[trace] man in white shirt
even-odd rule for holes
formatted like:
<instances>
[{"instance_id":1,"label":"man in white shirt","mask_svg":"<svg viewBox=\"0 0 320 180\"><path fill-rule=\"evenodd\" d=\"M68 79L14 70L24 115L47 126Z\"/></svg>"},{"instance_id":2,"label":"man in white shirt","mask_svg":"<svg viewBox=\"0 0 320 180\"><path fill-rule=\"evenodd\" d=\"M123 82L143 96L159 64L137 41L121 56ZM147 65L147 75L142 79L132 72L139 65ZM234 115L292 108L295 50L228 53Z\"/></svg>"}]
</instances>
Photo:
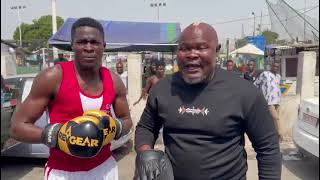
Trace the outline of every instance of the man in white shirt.
<instances>
[{"instance_id":1,"label":"man in white shirt","mask_svg":"<svg viewBox=\"0 0 320 180\"><path fill-rule=\"evenodd\" d=\"M282 139L280 135L279 128L279 108L281 95L280 86L280 81L281 77L278 73L279 71L280 63L276 62L272 62L272 66L270 71L265 71L255 80L254 85L258 87L262 92L268 104L270 112L273 118L275 125L276 128L278 132L280 141Z\"/></svg>"},{"instance_id":2,"label":"man in white shirt","mask_svg":"<svg viewBox=\"0 0 320 180\"><path fill-rule=\"evenodd\" d=\"M116 69L117 73L120 77L126 87L127 88L128 88L127 85L128 75L127 71L124 71L124 67L122 66L124 66L122 62L123 61L120 61L116 63Z\"/></svg>"}]
</instances>

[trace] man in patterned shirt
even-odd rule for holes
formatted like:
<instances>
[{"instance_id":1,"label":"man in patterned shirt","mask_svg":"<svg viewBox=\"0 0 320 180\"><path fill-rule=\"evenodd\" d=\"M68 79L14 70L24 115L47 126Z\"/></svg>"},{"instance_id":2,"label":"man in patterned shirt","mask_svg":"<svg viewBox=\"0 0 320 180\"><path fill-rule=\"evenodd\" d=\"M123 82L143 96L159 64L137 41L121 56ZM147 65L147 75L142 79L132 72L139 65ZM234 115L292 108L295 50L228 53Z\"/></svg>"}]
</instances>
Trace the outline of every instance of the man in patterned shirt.
<instances>
[{"instance_id":1,"label":"man in patterned shirt","mask_svg":"<svg viewBox=\"0 0 320 180\"><path fill-rule=\"evenodd\" d=\"M273 61L272 66L270 71L265 71L255 80L254 85L258 87L262 92L268 104L270 112L273 118L275 124L276 130L278 131L280 142L282 139L279 130L279 109L281 93L280 88L280 81L281 77L278 73L279 71L280 63L278 62L274 62Z\"/></svg>"}]
</instances>

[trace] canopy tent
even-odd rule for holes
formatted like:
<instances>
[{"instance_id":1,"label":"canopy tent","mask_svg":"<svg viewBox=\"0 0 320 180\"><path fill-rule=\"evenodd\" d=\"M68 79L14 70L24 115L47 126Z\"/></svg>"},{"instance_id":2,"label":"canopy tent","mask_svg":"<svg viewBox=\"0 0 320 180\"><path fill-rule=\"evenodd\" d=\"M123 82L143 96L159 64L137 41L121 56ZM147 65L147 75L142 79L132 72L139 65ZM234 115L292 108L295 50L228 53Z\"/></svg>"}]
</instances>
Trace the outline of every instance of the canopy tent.
<instances>
[{"instance_id":1,"label":"canopy tent","mask_svg":"<svg viewBox=\"0 0 320 180\"><path fill-rule=\"evenodd\" d=\"M242 47L231 52L230 55L235 54L242 54L251 55L262 56L264 55L264 51L263 51L255 46L255 45L249 43L249 44L246 45Z\"/></svg>"},{"instance_id":2,"label":"canopy tent","mask_svg":"<svg viewBox=\"0 0 320 180\"><path fill-rule=\"evenodd\" d=\"M108 21L100 20L99 22L101 23L104 29L106 45L106 51L151 51L166 52L170 52L174 51L177 47L177 39L181 32L180 23L165 23L143 22L114 21ZM61 27L49 40L49 45L56 47L63 50L71 51L71 45L70 47L71 37L71 30L72 24L78 19L74 18L68 18Z\"/></svg>"}]
</instances>

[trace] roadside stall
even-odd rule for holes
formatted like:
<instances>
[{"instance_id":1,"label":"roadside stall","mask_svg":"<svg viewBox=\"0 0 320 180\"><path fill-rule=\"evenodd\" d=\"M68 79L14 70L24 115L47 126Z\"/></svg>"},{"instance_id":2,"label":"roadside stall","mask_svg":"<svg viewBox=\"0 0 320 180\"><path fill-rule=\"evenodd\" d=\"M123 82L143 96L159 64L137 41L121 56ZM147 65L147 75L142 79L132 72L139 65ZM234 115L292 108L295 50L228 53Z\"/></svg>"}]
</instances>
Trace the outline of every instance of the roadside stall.
<instances>
[{"instance_id":1,"label":"roadside stall","mask_svg":"<svg viewBox=\"0 0 320 180\"><path fill-rule=\"evenodd\" d=\"M249 43L249 44L246 45L231 52L230 54L233 58L234 57L237 67L240 67L247 64L249 60L255 60L256 64L256 69L258 70L262 70L264 66L264 51L263 51L254 45Z\"/></svg>"}]
</instances>

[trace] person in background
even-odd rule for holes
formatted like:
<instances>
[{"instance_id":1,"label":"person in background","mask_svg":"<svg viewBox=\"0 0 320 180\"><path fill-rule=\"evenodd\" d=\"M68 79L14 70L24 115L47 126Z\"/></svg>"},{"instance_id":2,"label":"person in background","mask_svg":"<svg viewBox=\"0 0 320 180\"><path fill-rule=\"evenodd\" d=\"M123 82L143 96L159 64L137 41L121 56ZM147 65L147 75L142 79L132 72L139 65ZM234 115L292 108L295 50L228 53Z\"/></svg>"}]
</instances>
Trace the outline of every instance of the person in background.
<instances>
[{"instance_id":1,"label":"person in background","mask_svg":"<svg viewBox=\"0 0 320 180\"><path fill-rule=\"evenodd\" d=\"M157 60L152 58L152 56L150 59L146 59L145 62L143 70L143 77L142 86L144 87L146 84L148 78L156 74L156 62ZM146 64L151 63L148 65Z\"/></svg>"},{"instance_id":2,"label":"person in background","mask_svg":"<svg viewBox=\"0 0 320 180\"><path fill-rule=\"evenodd\" d=\"M235 65L233 61L231 60L227 60L226 65L226 70L231 73L237 76L241 77L242 76L241 73L234 69L235 67Z\"/></svg>"},{"instance_id":3,"label":"person in background","mask_svg":"<svg viewBox=\"0 0 320 180\"><path fill-rule=\"evenodd\" d=\"M281 157L278 137L266 101L261 93L253 84L226 71L216 67L216 57L219 50L217 33L213 27L205 23L193 23L185 28L179 37L177 55L179 71L171 76L160 80L151 90L144 111L136 127L135 136L135 149L137 153L136 179L149 179L144 177L161 175L169 169L163 170L169 163L161 159L164 155L153 149L160 130L163 126L163 140L165 148L165 153L172 165L174 180L216 180L246 179L246 174L248 167L243 133L247 134L257 155L257 163L259 179L266 179L279 180L281 176Z\"/></svg>"},{"instance_id":4,"label":"person in background","mask_svg":"<svg viewBox=\"0 0 320 180\"><path fill-rule=\"evenodd\" d=\"M179 71L179 67L178 66L177 61L175 58L173 61L173 73L175 73Z\"/></svg>"},{"instance_id":5,"label":"person in background","mask_svg":"<svg viewBox=\"0 0 320 180\"><path fill-rule=\"evenodd\" d=\"M226 70L230 72L234 71L234 62L231 60L227 60L226 65Z\"/></svg>"},{"instance_id":6,"label":"person in background","mask_svg":"<svg viewBox=\"0 0 320 180\"><path fill-rule=\"evenodd\" d=\"M126 88L128 88L128 83L127 85L128 79L128 75L127 71L124 71L124 66L122 61L121 60L117 62L116 65L116 71L117 73L120 77Z\"/></svg>"},{"instance_id":7,"label":"person in background","mask_svg":"<svg viewBox=\"0 0 320 180\"><path fill-rule=\"evenodd\" d=\"M132 105L134 105L138 104L142 98L146 99L152 87L158 83L163 77L164 79L165 73L165 62L161 60L156 62L156 73L157 74L153 75L147 79L146 84L142 91L140 98Z\"/></svg>"},{"instance_id":8,"label":"person in background","mask_svg":"<svg viewBox=\"0 0 320 180\"><path fill-rule=\"evenodd\" d=\"M68 61L64 56L64 54L62 53L58 53L58 59L57 57L54 61L54 65L55 65L60 62L64 62Z\"/></svg>"},{"instance_id":9,"label":"person in background","mask_svg":"<svg viewBox=\"0 0 320 180\"><path fill-rule=\"evenodd\" d=\"M156 75L156 64L157 60L155 59L151 59L150 65L149 68L146 73L145 78L148 78L154 75Z\"/></svg>"},{"instance_id":10,"label":"person in background","mask_svg":"<svg viewBox=\"0 0 320 180\"><path fill-rule=\"evenodd\" d=\"M259 89L260 89L264 96L268 104L269 110L272 116L279 138L280 141L282 141L282 137L280 133L279 124L280 119L279 114L279 110L281 97L280 84L281 77L279 73L279 71L280 63L275 61L271 65L271 70L262 72L259 76L254 82L254 85Z\"/></svg>"},{"instance_id":11,"label":"person in background","mask_svg":"<svg viewBox=\"0 0 320 180\"><path fill-rule=\"evenodd\" d=\"M255 70L255 62L254 60L250 60L248 63L247 67L247 71L244 74L244 79L245 79L253 83L259 75L261 72L259 74L259 72Z\"/></svg>"}]
</instances>

